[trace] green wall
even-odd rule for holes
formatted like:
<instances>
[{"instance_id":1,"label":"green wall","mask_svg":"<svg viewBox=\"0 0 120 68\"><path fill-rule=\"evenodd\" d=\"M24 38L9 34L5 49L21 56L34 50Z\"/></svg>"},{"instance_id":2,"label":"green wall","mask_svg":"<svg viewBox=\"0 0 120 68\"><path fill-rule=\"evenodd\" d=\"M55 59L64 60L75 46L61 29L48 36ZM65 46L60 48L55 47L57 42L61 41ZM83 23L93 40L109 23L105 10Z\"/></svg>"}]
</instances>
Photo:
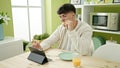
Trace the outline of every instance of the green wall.
<instances>
[{"instance_id":1,"label":"green wall","mask_svg":"<svg viewBox=\"0 0 120 68\"><path fill-rule=\"evenodd\" d=\"M13 24L12 21L13 23L12 19L12 15L11 4L11 0L0 0L0 11L7 12L8 13L8 17L9 15L11 19L8 24L9 25L3 24L4 28L4 35L7 36L14 36L13 28Z\"/></svg>"},{"instance_id":2,"label":"green wall","mask_svg":"<svg viewBox=\"0 0 120 68\"><path fill-rule=\"evenodd\" d=\"M61 24L59 17L57 14L57 11L60 6L64 3L69 3L69 0L52 0L51 4L52 2L52 17L53 15L52 20L52 25L56 27L52 27L52 31L54 31L57 27L60 23Z\"/></svg>"},{"instance_id":3,"label":"green wall","mask_svg":"<svg viewBox=\"0 0 120 68\"><path fill-rule=\"evenodd\" d=\"M57 10L61 5L65 3L69 3L69 0L45 0L45 19L46 23L45 21L46 27L46 32L50 33L51 34L57 27L60 23L60 20L58 15L57 14Z\"/></svg>"},{"instance_id":4,"label":"green wall","mask_svg":"<svg viewBox=\"0 0 120 68\"><path fill-rule=\"evenodd\" d=\"M93 36L101 36L105 38L107 40L111 40L112 37L112 40L118 41L116 42L120 44L120 34L115 34L107 33L95 32L94 31Z\"/></svg>"},{"instance_id":5,"label":"green wall","mask_svg":"<svg viewBox=\"0 0 120 68\"><path fill-rule=\"evenodd\" d=\"M112 6L98 6L94 7L94 12L120 12L120 5L116 5Z\"/></svg>"},{"instance_id":6,"label":"green wall","mask_svg":"<svg viewBox=\"0 0 120 68\"><path fill-rule=\"evenodd\" d=\"M51 0L43 0L45 1L44 4L45 9L44 7L45 11L44 9L45 13L44 16L45 14L45 23L46 27L45 25L46 29L46 32L49 33L51 32L51 25L50 27L51 23L51 19L52 15L51 14Z\"/></svg>"}]
</instances>

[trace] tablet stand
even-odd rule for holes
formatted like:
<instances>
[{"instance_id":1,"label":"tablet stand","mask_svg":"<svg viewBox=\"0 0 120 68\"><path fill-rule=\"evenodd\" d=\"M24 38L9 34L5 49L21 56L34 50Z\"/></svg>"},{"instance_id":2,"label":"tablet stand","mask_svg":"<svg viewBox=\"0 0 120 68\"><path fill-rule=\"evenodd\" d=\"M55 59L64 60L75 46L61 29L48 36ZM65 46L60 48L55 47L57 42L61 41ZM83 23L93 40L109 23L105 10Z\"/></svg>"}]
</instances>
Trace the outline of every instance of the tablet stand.
<instances>
[{"instance_id":1,"label":"tablet stand","mask_svg":"<svg viewBox=\"0 0 120 68\"><path fill-rule=\"evenodd\" d=\"M31 52L29 56L28 55L28 59L41 64L47 63L48 61L46 56L42 55L32 52Z\"/></svg>"},{"instance_id":2,"label":"tablet stand","mask_svg":"<svg viewBox=\"0 0 120 68\"><path fill-rule=\"evenodd\" d=\"M35 48L31 47L29 47L29 48L31 52L29 56L28 55L28 59L38 63L43 64L48 62L48 60L43 50L39 50Z\"/></svg>"}]
</instances>

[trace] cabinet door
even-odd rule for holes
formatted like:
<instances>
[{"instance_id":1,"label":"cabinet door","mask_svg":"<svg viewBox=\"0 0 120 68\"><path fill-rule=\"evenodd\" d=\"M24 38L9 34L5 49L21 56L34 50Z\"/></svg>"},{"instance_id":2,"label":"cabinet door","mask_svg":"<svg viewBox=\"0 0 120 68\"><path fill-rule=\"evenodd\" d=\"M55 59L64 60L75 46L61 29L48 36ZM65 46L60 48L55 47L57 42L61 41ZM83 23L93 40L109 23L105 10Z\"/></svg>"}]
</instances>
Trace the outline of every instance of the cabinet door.
<instances>
[{"instance_id":1,"label":"cabinet door","mask_svg":"<svg viewBox=\"0 0 120 68\"><path fill-rule=\"evenodd\" d=\"M82 19L82 21L84 21L88 23L89 25L90 23L90 13L94 11L94 7L90 6L84 6L82 9L82 15L81 13Z\"/></svg>"},{"instance_id":2,"label":"cabinet door","mask_svg":"<svg viewBox=\"0 0 120 68\"><path fill-rule=\"evenodd\" d=\"M23 53L23 44L22 40L12 40L5 42L1 44L0 45L0 60L3 60L7 58L12 57L19 54ZM3 39L3 41L4 41L4 40Z\"/></svg>"},{"instance_id":3,"label":"cabinet door","mask_svg":"<svg viewBox=\"0 0 120 68\"><path fill-rule=\"evenodd\" d=\"M79 8L81 8L81 20L86 22L89 23L90 23L90 13L93 12L94 12L94 6L86 5L74 5L76 9Z\"/></svg>"}]
</instances>

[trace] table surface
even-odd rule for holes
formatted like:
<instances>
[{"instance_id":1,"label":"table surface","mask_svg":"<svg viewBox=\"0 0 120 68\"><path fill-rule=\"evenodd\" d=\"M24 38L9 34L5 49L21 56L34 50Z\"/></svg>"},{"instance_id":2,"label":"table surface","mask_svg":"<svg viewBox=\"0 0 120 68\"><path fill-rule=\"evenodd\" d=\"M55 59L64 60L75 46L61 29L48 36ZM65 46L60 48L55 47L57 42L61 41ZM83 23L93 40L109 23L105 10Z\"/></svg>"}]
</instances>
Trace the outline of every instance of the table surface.
<instances>
[{"instance_id":1,"label":"table surface","mask_svg":"<svg viewBox=\"0 0 120 68\"><path fill-rule=\"evenodd\" d=\"M49 50L45 52L47 56L47 57L52 59L53 60L49 62L44 64L44 65L39 64L29 60L27 58L30 53L31 52L27 52L17 56L1 61L0 62L0 68L74 68L73 63L72 65L72 61L69 61L61 60L58 55L63 52L65 51L58 49L49 49ZM80 68L120 68L120 63L116 62L114 62L98 58L97 58L90 56L82 56L81 59L81 64Z\"/></svg>"}]
</instances>

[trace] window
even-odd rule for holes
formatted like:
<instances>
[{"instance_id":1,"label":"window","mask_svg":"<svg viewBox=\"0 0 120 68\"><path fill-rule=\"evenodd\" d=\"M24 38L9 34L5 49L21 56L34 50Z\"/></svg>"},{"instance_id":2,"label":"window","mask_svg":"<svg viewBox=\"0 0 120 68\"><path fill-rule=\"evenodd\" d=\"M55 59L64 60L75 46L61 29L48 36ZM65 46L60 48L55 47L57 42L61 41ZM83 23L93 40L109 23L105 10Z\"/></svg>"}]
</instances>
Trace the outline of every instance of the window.
<instances>
[{"instance_id":1,"label":"window","mask_svg":"<svg viewBox=\"0 0 120 68\"><path fill-rule=\"evenodd\" d=\"M37 34L41 34L43 31L42 27L43 23L41 22L43 21L42 17L43 19L42 15L43 17L42 12L42 0L11 0L12 6L13 21L14 31L14 36L15 38L19 38L27 41L31 41L34 35Z\"/></svg>"}]
</instances>

